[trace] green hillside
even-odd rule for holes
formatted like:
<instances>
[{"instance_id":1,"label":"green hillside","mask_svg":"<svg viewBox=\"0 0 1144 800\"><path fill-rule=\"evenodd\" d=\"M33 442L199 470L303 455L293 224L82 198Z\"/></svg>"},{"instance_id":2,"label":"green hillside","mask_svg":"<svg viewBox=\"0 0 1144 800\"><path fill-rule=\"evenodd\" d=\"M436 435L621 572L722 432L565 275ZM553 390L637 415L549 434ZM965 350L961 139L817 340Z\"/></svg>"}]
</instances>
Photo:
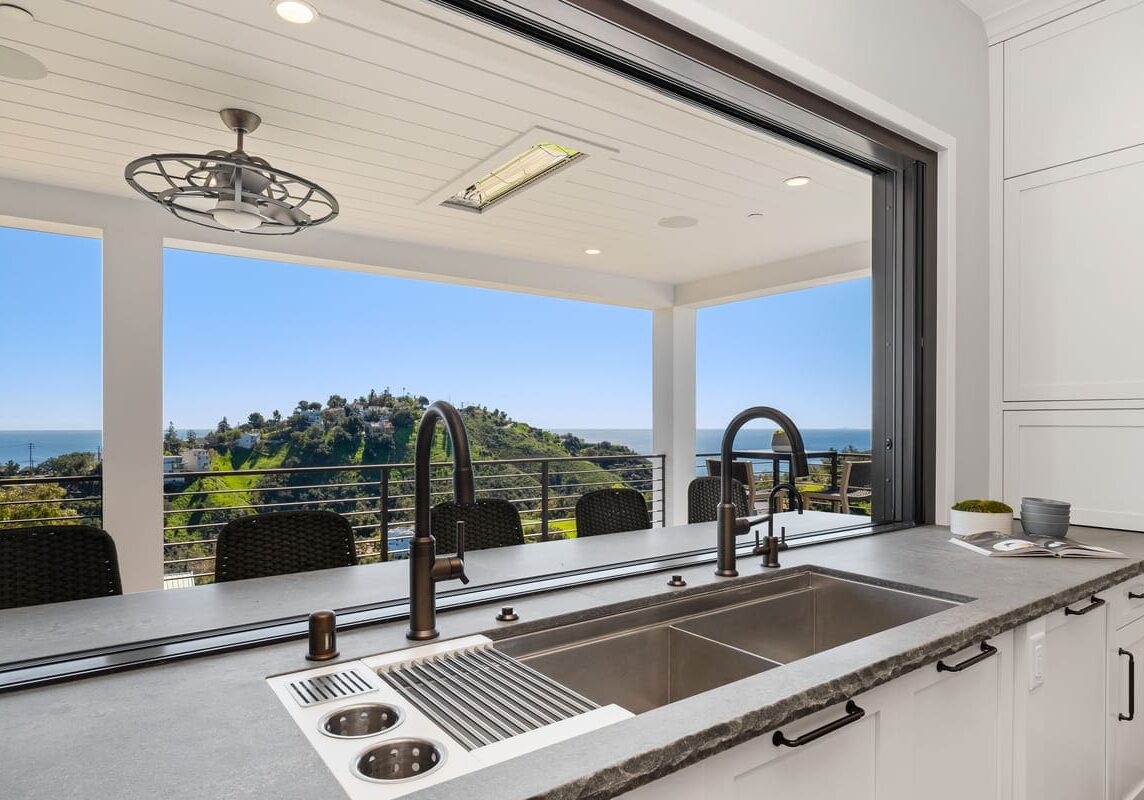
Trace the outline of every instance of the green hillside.
<instances>
[{"instance_id":1,"label":"green hillside","mask_svg":"<svg viewBox=\"0 0 1144 800\"><path fill-rule=\"evenodd\" d=\"M381 466L410 464L414 459L416 431L429 400L411 395L394 396L388 390L349 401L334 394L325 404L301 400L288 416L253 412L245 422L233 426L225 419L206 437L180 438L172 425L164 437L165 453L195 463L196 457L209 458L209 471L244 471L248 474L182 479L173 473L167 482L166 542L187 544L168 548L167 558L208 558L219 525L239 514L255 513L280 502L274 510L327 508L349 516L363 539L378 536ZM548 457L568 460L549 463L550 517L570 516L573 500L585 491L649 478L647 462L637 459L616 459L603 467L582 457L635 455L624 446L588 443L574 436L561 436L509 418L503 411L478 406L459 408L468 432L473 460L480 461ZM518 502L527 533L538 532L541 489L538 463L476 465L478 495L502 497ZM389 470L390 525L397 527L411 519L413 469L396 465ZM451 443L438 425L433 461L451 462ZM434 474L434 492L450 491L448 464L443 464ZM552 536L567 536L569 525L552 524ZM300 472L262 474L259 470L304 469ZM194 570L209 569L209 561L187 563ZM359 470L325 470L321 467L351 467L369 465Z\"/></svg>"}]
</instances>

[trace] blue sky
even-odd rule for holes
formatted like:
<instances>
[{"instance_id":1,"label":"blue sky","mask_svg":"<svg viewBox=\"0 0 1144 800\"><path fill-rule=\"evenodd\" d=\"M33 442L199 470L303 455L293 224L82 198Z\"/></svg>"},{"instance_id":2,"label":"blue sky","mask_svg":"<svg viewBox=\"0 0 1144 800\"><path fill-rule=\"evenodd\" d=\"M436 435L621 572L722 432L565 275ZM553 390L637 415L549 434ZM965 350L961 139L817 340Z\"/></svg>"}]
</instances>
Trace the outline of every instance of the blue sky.
<instances>
[{"instance_id":1,"label":"blue sky","mask_svg":"<svg viewBox=\"0 0 1144 800\"><path fill-rule=\"evenodd\" d=\"M648 428L651 421L651 313L647 311L353 272L169 249L165 269L165 418L180 427L211 427L224 415L234 423L253 411L287 413L301 399L325 401L332 392L350 397L385 388L503 409L513 417L545 428ZM787 410L802 427L868 427L870 418L870 280L862 280L699 310L697 427L721 427L743 406L765 403ZM100 243L96 240L0 228L0 300L5 328L0 375L0 429L83 429L100 427Z\"/></svg>"},{"instance_id":2,"label":"blue sky","mask_svg":"<svg viewBox=\"0 0 1144 800\"><path fill-rule=\"evenodd\" d=\"M0 227L0 429L100 428L101 422L101 244L99 240Z\"/></svg>"}]
</instances>

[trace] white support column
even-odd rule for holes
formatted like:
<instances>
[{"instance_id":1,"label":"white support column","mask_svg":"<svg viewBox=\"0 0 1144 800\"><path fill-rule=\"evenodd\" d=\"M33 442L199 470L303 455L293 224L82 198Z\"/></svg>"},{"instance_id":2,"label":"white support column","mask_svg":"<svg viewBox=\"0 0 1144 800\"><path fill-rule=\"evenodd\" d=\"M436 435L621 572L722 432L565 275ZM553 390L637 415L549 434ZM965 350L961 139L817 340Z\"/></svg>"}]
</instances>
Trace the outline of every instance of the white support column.
<instances>
[{"instance_id":1,"label":"white support column","mask_svg":"<svg viewBox=\"0 0 1144 800\"><path fill-rule=\"evenodd\" d=\"M162 588L162 377L163 239L152 226L127 224L103 228L103 523L116 542L124 592L131 592Z\"/></svg>"},{"instance_id":2,"label":"white support column","mask_svg":"<svg viewBox=\"0 0 1144 800\"><path fill-rule=\"evenodd\" d=\"M685 524L687 519L687 488L695 473L696 441L696 417L695 308L673 307L655 310L653 314L652 356L653 362L653 450L666 455L665 498L665 524Z\"/></svg>"}]
</instances>

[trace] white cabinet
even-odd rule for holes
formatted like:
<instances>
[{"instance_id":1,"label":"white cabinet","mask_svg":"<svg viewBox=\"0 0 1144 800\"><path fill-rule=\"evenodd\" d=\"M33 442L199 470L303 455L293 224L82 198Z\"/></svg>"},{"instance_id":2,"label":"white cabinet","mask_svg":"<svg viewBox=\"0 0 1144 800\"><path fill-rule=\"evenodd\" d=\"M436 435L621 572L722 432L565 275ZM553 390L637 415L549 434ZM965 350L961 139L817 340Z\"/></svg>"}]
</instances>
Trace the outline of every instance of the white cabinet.
<instances>
[{"instance_id":1,"label":"white cabinet","mask_svg":"<svg viewBox=\"0 0 1144 800\"><path fill-rule=\"evenodd\" d=\"M1144 722L1141 709L1137 707L1136 689L1144 653L1144 619L1139 619L1116 632L1109 653L1109 707L1108 711L1110 772L1110 788L1109 797L1113 800L1138 800L1144 796Z\"/></svg>"},{"instance_id":2,"label":"white cabinet","mask_svg":"<svg viewBox=\"0 0 1144 800\"><path fill-rule=\"evenodd\" d=\"M765 796L805 800L1086 800L1144 800L1144 710L1138 710L1132 720L1122 719L1136 703L1129 690L1130 659L1144 659L1144 598L1130 598L1127 593L1144 594L1143 575L1093 597L992 638L942 660L945 668L928 665L854 698L861 715L839 704L782 727L785 738L806 743L793 747L776 745L771 733L746 742L625 795L632 800L754 800Z\"/></svg>"},{"instance_id":3,"label":"white cabinet","mask_svg":"<svg viewBox=\"0 0 1144 800\"><path fill-rule=\"evenodd\" d=\"M996 800L1007 797L1011 774L1006 753L1012 734L1012 631L940 661L945 668L939 672L937 665L927 666L901 679L903 696L906 706L907 752L894 770L907 784L891 796L896 799L925 798L929 800Z\"/></svg>"},{"instance_id":4,"label":"white cabinet","mask_svg":"<svg viewBox=\"0 0 1144 800\"><path fill-rule=\"evenodd\" d=\"M1091 600L1079 602L1018 629L1013 718L1020 723L1014 739L1014 800L1097 800L1106 796L1106 737L1108 610L1107 597L1101 595Z\"/></svg>"},{"instance_id":5,"label":"white cabinet","mask_svg":"<svg viewBox=\"0 0 1144 800\"><path fill-rule=\"evenodd\" d=\"M1008 177L1144 143L1144 106L1138 100L1144 63L1144 4L1139 0L1105 0L1010 40L1004 44L1004 84L1005 104L1004 127L1004 175Z\"/></svg>"},{"instance_id":6,"label":"white cabinet","mask_svg":"<svg viewBox=\"0 0 1144 800\"><path fill-rule=\"evenodd\" d=\"M1085 400L1144 399L1144 352L1137 345L1144 336L1144 316L1140 312L1140 297L1144 295L1144 270L1140 269L1140 254L1144 249L1144 226L1140 225L1144 199L1144 145L1006 181L1004 193L1004 401ZM1144 32L1139 50L1144 55Z\"/></svg>"},{"instance_id":7,"label":"white cabinet","mask_svg":"<svg viewBox=\"0 0 1144 800\"><path fill-rule=\"evenodd\" d=\"M1144 530L1144 509L1140 501L1140 481L1139 453L1144 451L1144 409L1122 410L1072 409L1031 411L1007 410L1003 412L1004 451L1003 456L1003 498L1016 509L1023 496L1068 498L1072 503L1071 516L1074 524Z\"/></svg>"}]
</instances>

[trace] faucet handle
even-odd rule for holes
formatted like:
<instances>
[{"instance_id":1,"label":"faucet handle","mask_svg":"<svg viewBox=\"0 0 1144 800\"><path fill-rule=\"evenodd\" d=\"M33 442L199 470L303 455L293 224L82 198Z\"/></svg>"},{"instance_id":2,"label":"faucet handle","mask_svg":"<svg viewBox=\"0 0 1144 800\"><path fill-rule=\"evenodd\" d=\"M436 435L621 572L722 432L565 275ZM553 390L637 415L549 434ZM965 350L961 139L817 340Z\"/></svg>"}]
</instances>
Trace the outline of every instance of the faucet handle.
<instances>
[{"instance_id":1,"label":"faucet handle","mask_svg":"<svg viewBox=\"0 0 1144 800\"><path fill-rule=\"evenodd\" d=\"M454 558L449 560L454 564L455 577L459 579L463 584L467 585L470 581L465 571L464 563L465 547L465 522L462 520L458 520L456 526L456 537L457 551Z\"/></svg>"}]
</instances>

